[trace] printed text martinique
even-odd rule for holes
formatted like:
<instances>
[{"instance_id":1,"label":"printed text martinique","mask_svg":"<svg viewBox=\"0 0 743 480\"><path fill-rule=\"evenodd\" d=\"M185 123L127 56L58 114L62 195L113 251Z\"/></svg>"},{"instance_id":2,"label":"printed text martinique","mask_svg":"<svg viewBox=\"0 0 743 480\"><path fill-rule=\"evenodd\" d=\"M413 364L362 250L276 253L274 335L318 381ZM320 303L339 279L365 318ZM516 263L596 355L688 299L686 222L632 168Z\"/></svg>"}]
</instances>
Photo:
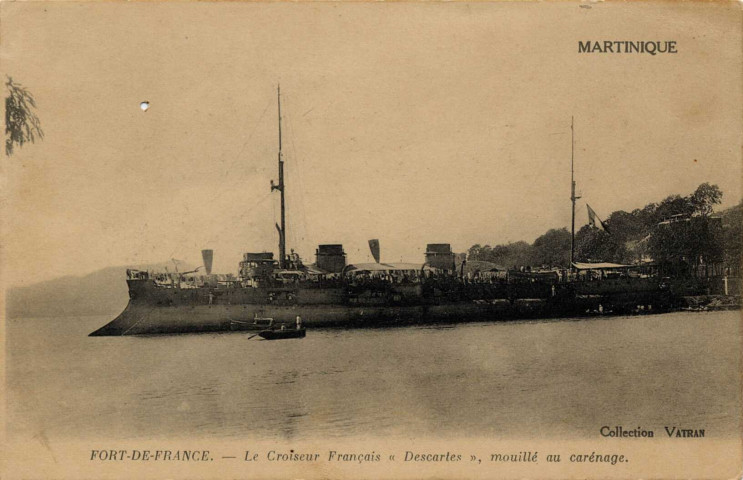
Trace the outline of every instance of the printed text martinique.
<instances>
[{"instance_id":1,"label":"printed text martinique","mask_svg":"<svg viewBox=\"0 0 743 480\"><path fill-rule=\"evenodd\" d=\"M578 53L632 53L656 55L659 54L674 54L678 53L676 41L600 41L587 41L578 41Z\"/></svg>"}]
</instances>

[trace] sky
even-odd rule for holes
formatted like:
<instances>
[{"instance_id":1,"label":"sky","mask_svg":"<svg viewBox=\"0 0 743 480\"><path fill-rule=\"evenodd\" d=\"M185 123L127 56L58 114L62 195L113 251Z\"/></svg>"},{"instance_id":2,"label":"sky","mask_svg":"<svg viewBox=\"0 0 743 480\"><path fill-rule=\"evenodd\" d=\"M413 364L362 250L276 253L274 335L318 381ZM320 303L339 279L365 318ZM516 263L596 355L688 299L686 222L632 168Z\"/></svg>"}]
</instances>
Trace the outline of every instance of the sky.
<instances>
[{"instance_id":1,"label":"sky","mask_svg":"<svg viewBox=\"0 0 743 480\"><path fill-rule=\"evenodd\" d=\"M580 196L575 229L586 222L586 201L602 218L616 210L631 210L674 194L688 195L702 182L717 184L724 192L723 208L741 201L741 35L738 11L726 4L628 4L526 3L350 3L4 3L0 4L0 69L34 93L45 138L2 159L2 274L6 286L25 285L66 275L82 275L104 267L164 262L173 257L199 265L201 248L214 248L215 272L235 272L243 251L277 251L278 193L270 193L270 180L277 180L277 84L281 84L289 246L311 263L317 243L343 243L350 262L372 261L366 240L379 238L383 261L421 261L427 243L451 243L456 252L474 245L534 239L548 229L570 226L571 116L575 125L575 176ZM673 55L578 54L579 40L674 40L679 52Z\"/></svg>"}]
</instances>

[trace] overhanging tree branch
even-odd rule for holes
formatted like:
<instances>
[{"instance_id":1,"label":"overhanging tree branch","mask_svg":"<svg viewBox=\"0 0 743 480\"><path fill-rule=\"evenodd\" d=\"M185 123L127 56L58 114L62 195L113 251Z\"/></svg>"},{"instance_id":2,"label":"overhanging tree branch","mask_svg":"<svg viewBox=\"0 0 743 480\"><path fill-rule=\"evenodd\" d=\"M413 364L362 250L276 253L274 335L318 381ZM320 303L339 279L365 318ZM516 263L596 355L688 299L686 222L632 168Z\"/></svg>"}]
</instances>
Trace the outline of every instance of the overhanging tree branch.
<instances>
[{"instance_id":1,"label":"overhanging tree branch","mask_svg":"<svg viewBox=\"0 0 743 480\"><path fill-rule=\"evenodd\" d=\"M13 155L15 145L22 147L24 143L30 142L33 143L38 139L43 139L44 135L38 116L33 111L36 107L36 102L32 94L24 87L20 84L13 81L12 77L7 77L6 85L7 95L5 101L5 119L6 127L5 131L6 135L5 150L7 156Z\"/></svg>"}]
</instances>

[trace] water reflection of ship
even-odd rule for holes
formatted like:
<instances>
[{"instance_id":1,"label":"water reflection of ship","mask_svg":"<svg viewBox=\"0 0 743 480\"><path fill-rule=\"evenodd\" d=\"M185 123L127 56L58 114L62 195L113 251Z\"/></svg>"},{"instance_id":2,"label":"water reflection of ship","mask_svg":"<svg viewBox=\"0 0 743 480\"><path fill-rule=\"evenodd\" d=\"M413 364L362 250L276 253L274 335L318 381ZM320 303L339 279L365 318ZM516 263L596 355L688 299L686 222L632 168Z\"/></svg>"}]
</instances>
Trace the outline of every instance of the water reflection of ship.
<instances>
[{"instance_id":1,"label":"water reflection of ship","mask_svg":"<svg viewBox=\"0 0 743 480\"><path fill-rule=\"evenodd\" d=\"M286 220L284 164L281 134L281 97L278 93L278 183L271 182L271 191L279 190L281 203L280 224L275 225L280 239L278 259L272 252L244 253L237 275L212 274L213 251L202 251L205 274L169 272L161 273L127 270L130 301L124 311L114 320L90 334L96 336L252 329L256 318L271 318L280 323L290 324L299 315L306 326L374 327L384 325L566 316L598 311L620 313L633 311L639 305L652 305L658 312L668 307L672 299L651 267L608 264L574 264L571 270L509 270L480 262L467 263L463 255L456 255L448 243L427 244L424 263L385 263L380 261L380 245L377 239L368 241L375 263L347 263L343 246L339 244L318 245L315 262L307 266L293 250L286 254ZM571 200L575 208L575 183L572 179Z\"/></svg>"}]
</instances>

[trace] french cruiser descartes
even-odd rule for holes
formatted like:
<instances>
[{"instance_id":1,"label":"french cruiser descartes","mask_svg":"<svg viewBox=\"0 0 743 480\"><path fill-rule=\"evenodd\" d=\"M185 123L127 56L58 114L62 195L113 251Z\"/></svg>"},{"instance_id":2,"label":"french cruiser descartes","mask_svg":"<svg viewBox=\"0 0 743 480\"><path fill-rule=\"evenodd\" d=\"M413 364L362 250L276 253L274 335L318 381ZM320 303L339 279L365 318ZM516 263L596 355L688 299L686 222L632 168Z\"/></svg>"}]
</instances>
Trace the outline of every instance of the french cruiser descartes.
<instances>
[{"instance_id":1,"label":"french cruiser descartes","mask_svg":"<svg viewBox=\"0 0 743 480\"><path fill-rule=\"evenodd\" d=\"M400 324L561 317L609 313L632 313L640 306L655 313L673 307L675 299L655 267L603 263L591 264L574 262L574 244L571 240L571 267L517 268L471 266L446 243L426 244L425 258L415 262L381 262L378 239L368 241L375 263L347 263L343 244L322 244L317 247L315 264L306 264L286 243L287 235L284 158L282 151L280 94L277 90L278 118L278 183L271 182L271 190L280 193L280 220L276 225L279 243L278 258L271 252L245 252L236 274L212 274L213 250L202 250L204 270L156 272L127 269L129 301L124 311L112 321L93 332L90 336L140 335L235 330L264 330L267 323L290 325L300 322L307 327L370 327L388 324ZM575 188L571 156L572 216L571 239L575 238Z\"/></svg>"}]
</instances>

